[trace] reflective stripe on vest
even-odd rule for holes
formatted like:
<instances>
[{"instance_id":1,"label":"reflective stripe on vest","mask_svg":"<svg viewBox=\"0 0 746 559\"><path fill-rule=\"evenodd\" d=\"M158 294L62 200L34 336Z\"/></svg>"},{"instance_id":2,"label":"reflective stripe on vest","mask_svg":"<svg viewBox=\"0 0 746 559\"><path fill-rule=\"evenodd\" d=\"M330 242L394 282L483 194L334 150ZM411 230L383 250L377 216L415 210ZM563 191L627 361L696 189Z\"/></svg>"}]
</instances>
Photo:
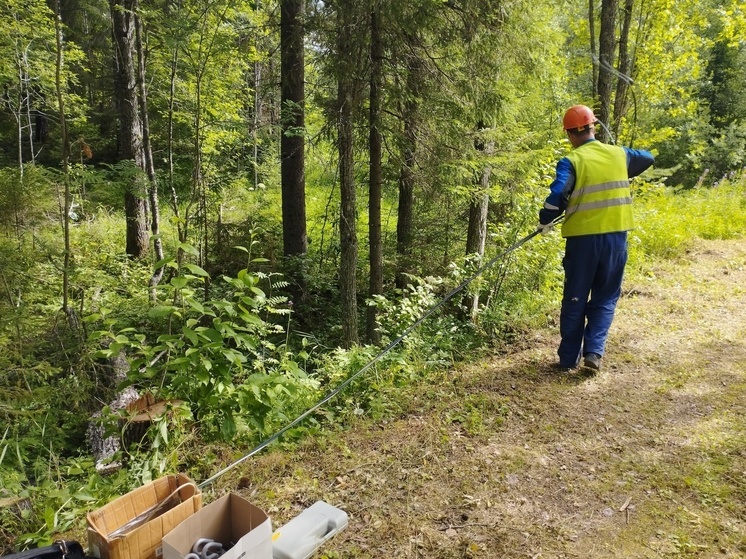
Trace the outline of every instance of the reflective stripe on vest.
<instances>
[{"instance_id":1,"label":"reflective stripe on vest","mask_svg":"<svg viewBox=\"0 0 746 559\"><path fill-rule=\"evenodd\" d=\"M632 202L627 171L626 153L623 148L604 144L598 141L591 141L576 148L568 157L574 168L576 180L565 214L565 218L562 228L563 237L626 231L633 228Z\"/></svg>"}]
</instances>

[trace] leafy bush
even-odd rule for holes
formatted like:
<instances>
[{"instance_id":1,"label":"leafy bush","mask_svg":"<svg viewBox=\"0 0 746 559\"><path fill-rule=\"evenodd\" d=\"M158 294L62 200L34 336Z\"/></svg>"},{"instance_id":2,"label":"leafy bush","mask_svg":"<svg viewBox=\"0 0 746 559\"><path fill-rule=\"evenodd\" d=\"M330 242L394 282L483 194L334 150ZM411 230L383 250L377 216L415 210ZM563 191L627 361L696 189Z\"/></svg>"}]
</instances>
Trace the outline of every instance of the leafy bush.
<instances>
[{"instance_id":1,"label":"leafy bush","mask_svg":"<svg viewBox=\"0 0 746 559\"><path fill-rule=\"evenodd\" d=\"M7 225L12 225L17 236L25 229L44 223L48 219L47 212L54 210L57 203L54 197L55 193L50 177L50 172L42 167L31 165L25 165L22 173L20 168L0 168L0 220Z\"/></svg>"},{"instance_id":2,"label":"leafy bush","mask_svg":"<svg viewBox=\"0 0 746 559\"><path fill-rule=\"evenodd\" d=\"M435 365L445 365L460 357L469 345L469 338L473 336L473 330L470 325L448 310L453 310L453 301L431 314L402 340L402 350L415 361ZM448 280L436 277L419 278L414 276L408 276L410 283L398 295L396 299L389 299L383 296L375 296L373 302L378 308L378 320L383 345L390 343L400 336L428 312L436 307L455 285L452 279Z\"/></svg>"},{"instance_id":3,"label":"leafy bush","mask_svg":"<svg viewBox=\"0 0 746 559\"><path fill-rule=\"evenodd\" d=\"M188 401L205 439L233 440L237 437L252 439L268 434L276 422L284 420L293 400L318 386L300 367L287 347L286 326L269 319L291 317L283 297L268 297L259 285L262 278L243 269L236 277L222 277L226 293L223 298L200 301L198 289L208 277L197 265L185 264L181 275L172 278L167 287L175 303L152 307L149 316L166 332L150 343L147 336L133 328L126 328L115 334L105 330L95 333L94 339L109 338L110 346L100 352L100 356L109 357L125 350L132 359L128 382L160 393L164 398Z\"/></svg>"}]
</instances>

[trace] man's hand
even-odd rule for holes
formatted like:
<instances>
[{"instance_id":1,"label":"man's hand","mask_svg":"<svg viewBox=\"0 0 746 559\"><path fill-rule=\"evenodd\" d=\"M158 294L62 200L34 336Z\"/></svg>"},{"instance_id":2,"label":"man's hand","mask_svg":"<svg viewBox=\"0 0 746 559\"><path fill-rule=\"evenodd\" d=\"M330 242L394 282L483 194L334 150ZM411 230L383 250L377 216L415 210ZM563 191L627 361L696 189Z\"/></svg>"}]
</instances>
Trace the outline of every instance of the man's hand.
<instances>
[{"instance_id":1,"label":"man's hand","mask_svg":"<svg viewBox=\"0 0 746 559\"><path fill-rule=\"evenodd\" d=\"M546 235L547 234L552 230L556 223L554 222L550 222L545 224L540 223L538 224L537 229L542 235Z\"/></svg>"}]
</instances>

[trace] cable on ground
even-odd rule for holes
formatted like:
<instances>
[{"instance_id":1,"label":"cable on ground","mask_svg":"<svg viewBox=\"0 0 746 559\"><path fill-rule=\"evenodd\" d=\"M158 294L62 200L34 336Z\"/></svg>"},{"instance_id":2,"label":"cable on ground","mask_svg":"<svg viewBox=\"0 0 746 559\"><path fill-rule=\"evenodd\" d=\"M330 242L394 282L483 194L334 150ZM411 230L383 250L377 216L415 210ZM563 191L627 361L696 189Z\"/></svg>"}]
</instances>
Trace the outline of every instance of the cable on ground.
<instances>
[{"instance_id":1,"label":"cable on ground","mask_svg":"<svg viewBox=\"0 0 746 559\"><path fill-rule=\"evenodd\" d=\"M537 229L514 243L509 247L491 259L476 271L472 276L465 280L450 292L440 301L430 308L397 338L391 342L375 357L354 374L348 378L314 405L298 416L292 421L256 446L250 452L197 485L201 489L209 485L229 471L258 453L282 436L340 393L357 378L367 371L384 356L400 343L403 339L441 307L498 261L517 249L541 232ZM560 217L554 221L553 225L557 224L564 218Z\"/></svg>"}]
</instances>

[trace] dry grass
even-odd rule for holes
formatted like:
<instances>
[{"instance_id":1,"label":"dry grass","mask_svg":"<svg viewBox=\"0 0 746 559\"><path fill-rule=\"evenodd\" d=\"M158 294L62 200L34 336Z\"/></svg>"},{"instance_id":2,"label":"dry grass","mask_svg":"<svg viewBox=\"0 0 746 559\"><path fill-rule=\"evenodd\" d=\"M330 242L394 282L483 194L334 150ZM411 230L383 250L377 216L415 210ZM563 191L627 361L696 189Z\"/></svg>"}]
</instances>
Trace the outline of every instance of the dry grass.
<instances>
[{"instance_id":1,"label":"dry grass","mask_svg":"<svg viewBox=\"0 0 746 559\"><path fill-rule=\"evenodd\" d=\"M326 544L322 551L329 558L611 558L746 557L746 244L742 241L700 242L685 262L657 264L644 278L626 282L602 372L594 377L555 374L546 366L555 360L556 332L540 332L498 356L439 376L402 393L405 412L385 423L372 423L363 418L347 431L304 442L291 453L276 450L263 454L218 481L215 491L237 490L267 510L277 527L320 498L345 510L350 516L349 527Z\"/></svg>"}]
</instances>

